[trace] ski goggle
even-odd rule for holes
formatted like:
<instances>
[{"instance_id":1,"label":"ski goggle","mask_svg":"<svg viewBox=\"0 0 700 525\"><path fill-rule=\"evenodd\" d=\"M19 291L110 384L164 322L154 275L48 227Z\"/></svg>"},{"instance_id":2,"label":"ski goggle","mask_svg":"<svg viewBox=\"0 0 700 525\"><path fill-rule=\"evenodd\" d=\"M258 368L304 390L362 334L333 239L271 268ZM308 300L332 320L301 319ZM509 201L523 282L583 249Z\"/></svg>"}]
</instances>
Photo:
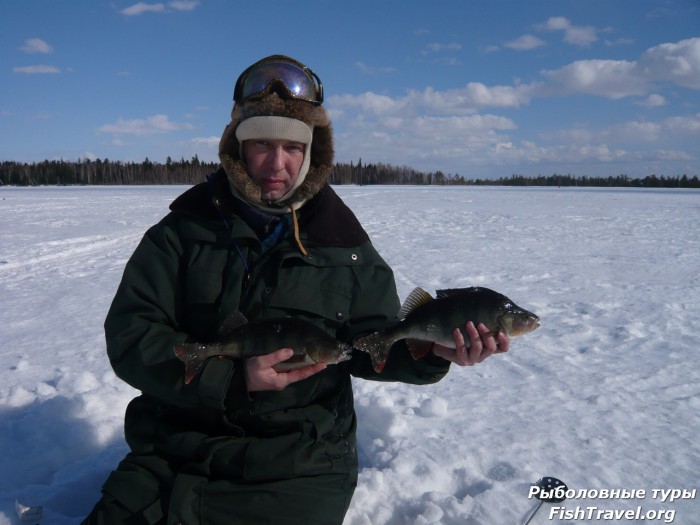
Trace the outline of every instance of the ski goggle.
<instances>
[{"instance_id":1,"label":"ski goggle","mask_svg":"<svg viewBox=\"0 0 700 525\"><path fill-rule=\"evenodd\" d=\"M323 88L320 78L309 68L292 58L282 55L273 55L257 62L245 70L239 77L236 83L234 93L234 102L241 102L263 98L273 92L277 92L280 96L294 99L303 100L318 105L323 103Z\"/></svg>"}]
</instances>

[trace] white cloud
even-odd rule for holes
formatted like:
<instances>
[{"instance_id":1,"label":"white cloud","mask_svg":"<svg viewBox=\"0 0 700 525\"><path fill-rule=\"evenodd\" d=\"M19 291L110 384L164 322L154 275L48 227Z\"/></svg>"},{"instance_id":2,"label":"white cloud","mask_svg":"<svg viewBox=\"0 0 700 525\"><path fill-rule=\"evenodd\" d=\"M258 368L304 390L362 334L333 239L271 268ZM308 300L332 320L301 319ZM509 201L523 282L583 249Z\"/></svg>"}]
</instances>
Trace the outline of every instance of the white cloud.
<instances>
[{"instance_id":1,"label":"white cloud","mask_svg":"<svg viewBox=\"0 0 700 525\"><path fill-rule=\"evenodd\" d=\"M624 156L633 160L692 160L693 156L681 149L664 149L661 145L666 141L676 146L680 143L679 138L687 137L692 138L700 133L700 113L689 116L670 117L657 122L647 121L629 121L599 129L590 129L580 126L540 135L542 142L550 144L547 149L558 152L552 159L578 161L593 159L606 162L620 157L620 152L624 150ZM657 145L656 149L650 146Z\"/></svg>"},{"instance_id":2,"label":"white cloud","mask_svg":"<svg viewBox=\"0 0 700 525\"><path fill-rule=\"evenodd\" d=\"M594 139L594 133L590 130L583 127L577 126L572 128L559 130L553 133L541 133L540 138L547 141L551 141L569 144L584 144L592 142Z\"/></svg>"},{"instance_id":3,"label":"white cloud","mask_svg":"<svg viewBox=\"0 0 700 525\"><path fill-rule=\"evenodd\" d=\"M208 137L196 137L191 139L192 142L196 144L214 145L218 145L220 141L220 137L215 136L212 136Z\"/></svg>"},{"instance_id":4,"label":"white cloud","mask_svg":"<svg viewBox=\"0 0 700 525\"><path fill-rule=\"evenodd\" d=\"M120 11L121 14L128 16L135 16L140 15L147 12L161 12L165 11L165 5L161 3L150 4L141 2L135 4Z\"/></svg>"},{"instance_id":5,"label":"white cloud","mask_svg":"<svg viewBox=\"0 0 700 525\"><path fill-rule=\"evenodd\" d=\"M606 128L601 135L602 140L620 143L645 143L657 141L662 130L662 126L657 123L651 122L629 121Z\"/></svg>"},{"instance_id":6,"label":"white cloud","mask_svg":"<svg viewBox=\"0 0 700 525\"><path fill-rule=\"evenodd\" d=\"M656 94L650 94L650 95L643 100L644 101L637 102L637 105L645 107L650 108L665 106L667 103L666 99L662 95Z\"/></svg>"},{"instance_id":7,"label":"white cloud","mask_svg":"<svg viewBox=\"0 0 700 525\"><path fill-rule=\"evenodd\" d=\"M489 87L481 83L471 82L464 88L460 90L465 97L465 101L469 104L475 107L517 107L529 103L539 86L537 83L512 86L495 86Z\"/></svg>"},{"instance_id":8,"label":"white cloud","mask_svg":"<svg viewBox=\"0 0 700 525\"><path fill-rule=\"evenodd\" d=\"M174 0L167 3L167 7L165 3L149 3L139 2L118 12L127 16L137 16L148 12L161 13L171 10L180 11L190 11L196 8L201 3L197 0Z\"/></svg>"},{"instance_id":9,"label":"white cloud","mask_svg":"<svg viewBox=\"0 0 700 525\"><path fill-rule=\"evenodd\" d=\"M541 29L551 31L564 31L564 42L581 47L587 47L594 42L598 40L597 29L591 26L575 26L566 17L551 17L544 23L539 26Z\"/></svg>"},{"instance_id":10,"label":"white cloud","mask_svg":"<svg viewBox=\"0 0 700 525\"><path fill-rule=\"evenodd\" d=\"M396 69L392 67L374 67L366 65L364 62L358 61L355 65L361 72L368 75L387 74L396 72Z\"/></svg>"},{"instance_id":11,"label":"white cloud","mask_svg":"<svg viewBox=\"0 0 700 525\"><path fill-rule=\"evenodd\" d=\"M364 112L376 115L387 115L401 113L406 107L406 99L400 99L395 100L388 96L368 92L360 95L342 95L330 97L329 102L334 111L344 112L347 108L353 110L358 109Z\"/></svg>"},{"instance_id":12,"label":"white cloud","mask_svg":"<svg viewBox=\"0 0 700 525\"><path fill-rule=\"evenodd\" d=\"M23 46L18 48L25 53L32 54L49 54L53 52L53 48L45 41L41 39L37 38L26 39Z\"/></svg>"},{"instance_id":13,"label":"white cloud","mask_svg":"<svg viewBox=\"0 0 700 525\"><path fill-rule=\"evenodd\" d=\"M198 6L200 2L195 0L175 0L168 3L169 7L175 10L182 11L190 11L194 9Z\"/></svg>"},{"instance_id":14,"label":"white cloud","mask_svg":"<svg viewBox=\"0 0 700 525\"><path fill-rule=\"evenodd\" d=\"M669 117L656 122L650 121L629 121L607 127L599 131L571 130L559 132L557 137L565 142L577 143L599 141L622 143L641 143L658 141L670 133L688 135L700 133L700 112L694 115Z\"/></svg>"},{"instance_id":15,"label":"white cloud","mask_svg":"<svg viewBox=\"0 0 700 525\"><path fill-rule=\"evenodd\" d=\"M400 165L409 165L421 169L430 157L432 165L429 169L438 169L434 159L439 158L451 165L477 163L487 155L486 151L500 143L507 143L510 139L504 134L518 127L512 119L500 115L476 113L475 107L495 105L500 107L516 105L517 88L498 86L491 88L475 82L460 89L439 91L429 88L422 91L408 91L404 96L396 97L367 93L357 96L347 95L330 97L328 104L338 129L344 129L336 141L338 145L338 158L345 158L353 152L362 151L362 155Z\"/></svg>"},{"instance_id":16,"label":"white cloud","mask_svg":"<svg viewBox=\"0 0 700 525\"><path fill-rule=\"evenodd\" d=\"M491 150L499 144L507 143L510 139L503 133L516 128L515 122L499 115L481 115L445 116L420 116L394 117L390 119L376 117L356 119L349 123L349 132L340 132L337 142L337 158L342 159L355 159L358 151L365 157L393 164L410 166L416 169L452 171L445 166L485 164L492 163Z\"/></svg>"},{"instance_id":17,"label":"white cloud","mask_svg":"<svg viewBox=\"0 0 700 525\"><path fill-rule=\"evenodd\" d=\"M149 117L145 119L133 119L129 120L120 118L113 124L106 124L97 129L98 132L118 135L132 135L141 136L168 133L185 129L193 129L192 124L172 122L167 116L162 114Z\"/></svg>"},{"instance_id":18,"label":"white cloud","mask_svg":"<svg viewBox=\"0 0 700 525\"><path fill-rule=\"evenodd\" d=\"M584 160L588 159L603 162L608 162L623 159L626 155L626 151L622 149L611 149L605 144L600 144L598 145L591 145L583 146L578 149L578 160Z\"/></svg>"},{"instance_id":19,"label":"white cloud","mask_svg":"<svg viewBox=\"0 0 700 525\"><path fill-rule=\"evenodd\" d=\"M496 107L500 108L517 107L528 103L541 87L537 83L512 86L487 86L481 83L472 82L463 87L442 91L437 91L429 87L422 91L410 90L405 96L394 98L369 92L359 95L344 95L330 97L329 104L334 112L343 113L347 110L355 115L358 110L364 114L387 117L391 116L402 117L414 115L461 115L474 113L480 108Z\"/></svg>"},{"instance_id":20,"label":"white cloud","mask_svg":"<svg viewBox=\"0 0 700 525\"><path fill-rule=\"evenodd\" d=\"M526 34L514 40L504 43L504 47L507 47L516 50L530 50L546 45L544 41L537 37L529 34Z\"/></svg>"},{"instance_id":21,"label":"white cloud","mask_svg":"<svg viewBox=\"0 0 700 525\"><path fill-rule=\"evenodd\" d=\"M489 46L484 46L480 48L481 51L488 54L488 53L492 53L500 51L500 47L496 45L487 45Z\"/></svg>"},{"instance_id":22,"label":"white cloud","mask_svg":"<svg viewBox=\"0 0 700 525\"><path fill-rule=\"evenodd\" d=\"M453 42L448 44L433 43L426 45L426 47L422 54L426 55L429 53L439 53L447 50L450 51L454 51L461 50L462 48L461 44Z\"/></svg>"},{"instance_id":23,"label":"white cloud","mask_svg":"<svg viewBox=\"0 0 700 525\"><path fill-rule=\"evenodd\" d=\"M617 99L632 95L640 96L647 94L651 84L670 82L693 89L700 89L700 38L693 38L674 43L668 43L650 48L636 61L608 60L583 60L574 62L557 70L546 70L541 73L564 93L583 93ZM650 97L646 102L651 104L663 102L657 97Z\"/></svg>"},{"instance_id":24,"label":"white cloud","mask_svg":"<svg viewBox=\"0 0 700 525\"><path fill-rule=\"evenodd\" d=\"M651 121L641 118L617 121L606 127L594 128L584 121L568 128L535 136L513 116L513 109L529 104L535 98L584 94L617 100L626 97L636 97L630 103L650 108L668 104L663 88L675 84L693 88L700 79L700 38L652 47L634 60L577 60L555 70L541 71L541 80L525 84L515 80L512 85L489 85L479 82L470 82L458 88L437 90L431 87L409 90L397 96L368 92L358 95L330 96L327 103L337 135L337 158L342 161L356 159L359 151L365 160L410 166L422 170L436 170L467 175L472 170L499 171L493 166L552 166L556 171L564 165L571 169L614 170L637 163L695 160L693 139L700 134L700 114ZM567 19L551 20L551 27L572 28ZM527 41L519 39L521 47L527 47Z\"/></svg>"},{"instance_id":25,"label":"white cloud","mask_svg":"<svg viewBox=\"0 0 700 525\"><path fill-rule=\"evenodd\" d=\"M569 28L571 24L567 18L563 17L550 17L543 25L546 29L554 31L555 30L565 30Z\"/></svg>"},{"instance_id":26,"label":"white cloud","mask_svg":"<svg viewBox=\"0 0 700 525\"><path fill-rule=\"evenodd\" d=\"M44 65L35 65L33 66L28 66L14 67L12 71L16 73L31 74L57 74L61 72L60 69L54 66Z\"/></svg>"},{"instance_id":27,"label":"white cloud","mask_svg":"<svg viewBox=\"0 0 700 525\"><path fill-rule=\"evenodd\" d=\"M679 85L695 89L700 89L700 38L697 37L680 41L676 43L666 43L651 48L644 53L637 63L641 73L650 78L657 79L666 79L674 82Z\"/></svg>"},{"instance_id":28,"label":"white cloud","mask_svg":"<svg viewBox=\"0 0 700 525\"><path fill-rule=\"evenodd\" d=\"M671 117L665 120L664 124L669 131L677 133L690 134L700 133L700 112L694 115L686 117Z\"/></svg>"},{"instance_id":29,"label":"white cloud","mask_svg":"<svg viewBox=\"0 0 700 525\"><path fill-rule=\"evenodd\" d=\"M402 125L408 124L415 134L424 138L429 138L438 136L461 137L468 133L473 133L496 130L509 130L516 129L516 125L512 120L505 117L487 114L476 114L478 115L455 116L437 117L433 116L422 116L406 120Z\"/></svg>"},{"instance_id":30,"label":"white cloud","mask_svg":"<svg viewBox=\"0 0 700 525\"><path fill-rule=\"evenodd\" d=\"M632 95L644 95L647 90L646 83L639 76L635 62L616 60L580 60L572 63L558 70L544 70L541 74L568 93L581 93L601 96L616 99Z\"/></svg>"},{"instance_id":31,"label":"white cloud","mask_svg":"<svg viewBox=\"0 0 700 525\"><path fill-rule=\"evenodd\" d=\"M685 161L696 160L690 155L686 152L677 150L671 150L659 149L651 152L650 158L656 160L679 161L677 160Z\"/></svg>"}]
</instances>

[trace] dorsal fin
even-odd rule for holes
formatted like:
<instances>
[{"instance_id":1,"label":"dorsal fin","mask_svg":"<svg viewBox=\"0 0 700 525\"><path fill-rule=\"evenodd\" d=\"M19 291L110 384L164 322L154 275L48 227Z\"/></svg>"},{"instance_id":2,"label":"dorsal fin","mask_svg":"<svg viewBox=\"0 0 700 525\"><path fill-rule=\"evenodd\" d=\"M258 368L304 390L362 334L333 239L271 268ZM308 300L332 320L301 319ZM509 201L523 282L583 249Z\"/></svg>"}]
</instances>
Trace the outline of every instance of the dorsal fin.
<instances>
[{"instance_id":1,"label":"dorsal fin","mask_svg":"<svg viewBox=\"0 0 700 525\"><path fill-rule=\"evenodd\" d=\"M244 315L244 314L237 310L235 310L225 319L218 331L219 337L223 337L231 333L240 327L248 323L248 321Z\"/></svg>"},{"instance_id":2,"label":"dorsal fin","mask_svg":"<svg viewBox=\"0 0 700 525\"><path fill-rule=\"evenodd\" d=\"M416 287L408 296L401 307L398 315L400 319L404 319L413 311L418 307L433 300L433 298L430 294L420 287Z\"/></svg>"},{"instance_id":3,"label":"dorsal fin","mask_svg":"<svg viewBox=\"0 0 700 525\"><path fill-rule=\"evenodd\" d=\"M437 290L436 295L437 299L442 299L453 296L472 294L478 293L483 290L487 290L486 288L480 287L470 287L466 288L460 288Z\"/></svg>"}]
</instances>

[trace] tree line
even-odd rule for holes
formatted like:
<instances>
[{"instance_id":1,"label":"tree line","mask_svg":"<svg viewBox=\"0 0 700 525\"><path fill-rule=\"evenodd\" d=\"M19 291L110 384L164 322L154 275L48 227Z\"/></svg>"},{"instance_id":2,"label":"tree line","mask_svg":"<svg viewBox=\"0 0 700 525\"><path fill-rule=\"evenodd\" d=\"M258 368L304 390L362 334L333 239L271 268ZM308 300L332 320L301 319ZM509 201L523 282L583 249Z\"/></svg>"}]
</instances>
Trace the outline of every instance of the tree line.
<instances>
[{"instance_id":1,"label":"tree line","mask_svg":"<svg viewBox=\"0 0 700 525\"><path fill-rule=\"evenodd\" d=\"M147 158L142 162L125 162L106 159L80 159L76 161L54 160L35 163L23 163L8 161L0 162L0 185L28 186L45 185L168 185L182 184L192 185L202 181L220 167L216 162L201 162L196 155L189 160L173 161L169 156L165 163L152 162ZM424 173L405 166L396 166L380 163L363 163L361 159L356 163L335 163L330 179L331 184L376 185L455 185L597 187L700 188L699 176L659 176L652 174L642 178L631 178L624 174L605 177L576 176L559 174L531 176L513 175L496 179L468 179L463 176L446 174L441 171Z\"/></svg>"}]
</instances>

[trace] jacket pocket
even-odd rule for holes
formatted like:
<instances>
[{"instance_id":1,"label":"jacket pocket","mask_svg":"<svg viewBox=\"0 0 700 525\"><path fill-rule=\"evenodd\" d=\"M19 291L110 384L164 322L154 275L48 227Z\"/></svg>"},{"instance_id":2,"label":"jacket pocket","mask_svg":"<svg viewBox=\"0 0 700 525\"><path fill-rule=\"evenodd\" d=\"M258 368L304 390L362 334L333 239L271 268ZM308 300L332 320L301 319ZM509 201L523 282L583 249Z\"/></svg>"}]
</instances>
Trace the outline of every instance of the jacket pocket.
<instances>
[{"instance_id":1,"label":"jacket pocket","mask_svg":"<svg viewBox=\"0 0 700 525\"><path fill-rule=\"evenodd\" d=\"M187 318L187 329L191 337L200 340L211 337L211 333L216 333L219 322L219 304L222 291L222 274L217 272L189 269L185 276L185 311Z\"/></svg>"},{"instance_id":2,"label":"jacket pocket","mask_svg":"<svg viewBox=\"0 0 700 525\"><path fill-rule=\"evenodd\" d=\"M310 267L308 268L296 268L292 271L281 271L277 288L270 302L270 311L276 316L278 310L280 314L299 316L319 320L328 328L336 329L349 319L352 300L353 280L351 268L336 268L333 272L326 268Z\"/></svg>"},{"instance_id":3,"label":"jacket pocket","mask_svg":"<svg viewBox=\"0 0 700 525\"><path fill-rule=\"evenodd\" d=\"M267 438L251 438L245 454L245 466L244 477L251 481L260 481L319 475L333 473L347 473L349 464L354 461L355 441L350 431L345 434L321 433L322 428L332 424L329 420L322 425L315 424L310 418L299 425L301 430Z\"/></svg>"},{"instance_id":4,"label":"jacket pocket","mask_svg":"<svg viewBox=\"0 0 700 525\"><path fill-rule=\"evenodd\" d=\"M188 305L203 305L215 303L221 294L222 284L222 276L221 272L205 271L194 269L189 269L185 277L185 292Z\"/></svg>"},{"instance_id":5,"label":"jacket pocket","mask_svg":"<svg viewBox=\"0 0 700 525\"><path fill-rule=\"evenodd\" d=\"M326 474L331 471L332 464L324 450L324 446L318 442L309 440L308 436L304 436L305 432L297 432L271 438L252 439L248 447L246 453L244 477L251 481L264 481L294 478L292 477Z\"/></svg>"},{"instance_id":6,"label":"jacket pocket","mask_svg":"<svg viewBox=\"0 0 700 525\"><path fill-rule=\"evenodd\" d=\"M228 440L213 444L204 462L209 464L210 480L227 479L231 480L244 479L251 481L263 481L287 479L297 476L299 472L298 465L300 456L311 458L312 454L304 454L304 449L308 450L308 446L304 446L301 431L267 438L260 438L250 437Z\"/></svg>"}]
</instances>

